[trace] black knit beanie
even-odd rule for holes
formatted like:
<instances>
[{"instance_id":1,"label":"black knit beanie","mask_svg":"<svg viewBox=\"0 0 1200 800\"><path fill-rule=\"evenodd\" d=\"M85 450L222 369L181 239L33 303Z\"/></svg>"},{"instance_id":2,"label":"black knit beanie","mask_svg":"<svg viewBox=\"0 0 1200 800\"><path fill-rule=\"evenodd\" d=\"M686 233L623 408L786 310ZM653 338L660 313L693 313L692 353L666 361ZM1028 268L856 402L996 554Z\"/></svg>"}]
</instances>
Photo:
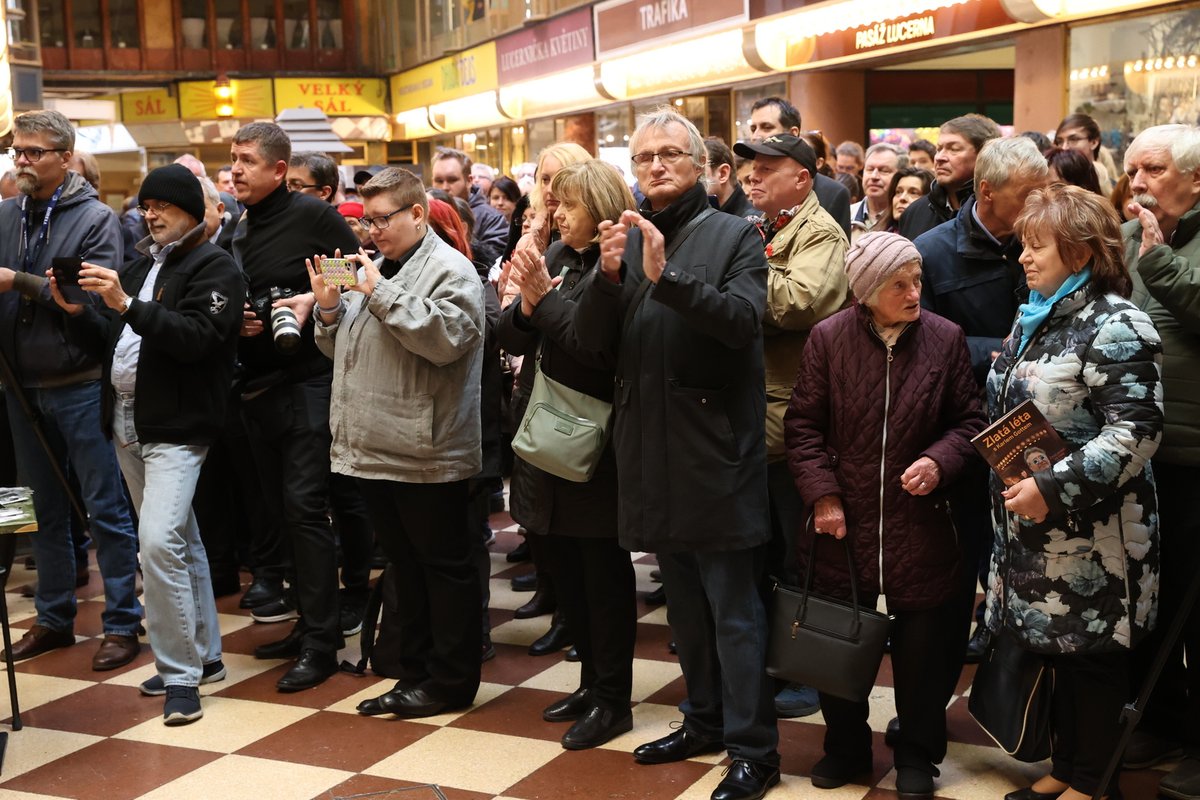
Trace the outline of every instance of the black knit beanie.
<instances>
[{"instance_id":1,"label":"black knit beanie","mask_svg":"<svg viewBox=\"0 0 1200 800\"><path fill-rule=\"evenodd\" d=\"M190 215L199 223L203 222L205 217L205 203L202 189L199 180L190 170L178 163L153 169L142 182L138 196L139 205L145 206L147 200L163 201L177 206Z\"/></svg>"}]
</instances>

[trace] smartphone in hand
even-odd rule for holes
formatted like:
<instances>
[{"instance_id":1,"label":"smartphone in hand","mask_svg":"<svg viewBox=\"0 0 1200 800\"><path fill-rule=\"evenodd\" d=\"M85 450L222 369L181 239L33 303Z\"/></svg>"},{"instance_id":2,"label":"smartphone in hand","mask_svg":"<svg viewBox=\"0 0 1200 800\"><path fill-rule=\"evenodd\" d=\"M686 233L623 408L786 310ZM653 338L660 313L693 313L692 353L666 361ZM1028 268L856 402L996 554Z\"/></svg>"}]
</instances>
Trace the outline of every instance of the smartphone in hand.
<instances>
[{"instance_id":1,"label":"smartphone in hand","mask_svg":"<svg viewBox=\"0 0 1200 800\"><path fill-rule=\"evenodd\" d=\"M357 261L344 258L326 258L321 261L321 273L326 285L332 287L347 287L357 285Z\"/></svg>"},{"instance_id":2,"label":"smartphone in hand","mask_svg":"<svg viewBox=\"0 0 1200 800\"><path fill-rule=\"evenodd\" d=\"M67 303L90 305L92 301L91 296L79 285L80 271L82 264L82 259L77 257L53 257L51 268L60 292Z\"/></svg>"}]
</instances>

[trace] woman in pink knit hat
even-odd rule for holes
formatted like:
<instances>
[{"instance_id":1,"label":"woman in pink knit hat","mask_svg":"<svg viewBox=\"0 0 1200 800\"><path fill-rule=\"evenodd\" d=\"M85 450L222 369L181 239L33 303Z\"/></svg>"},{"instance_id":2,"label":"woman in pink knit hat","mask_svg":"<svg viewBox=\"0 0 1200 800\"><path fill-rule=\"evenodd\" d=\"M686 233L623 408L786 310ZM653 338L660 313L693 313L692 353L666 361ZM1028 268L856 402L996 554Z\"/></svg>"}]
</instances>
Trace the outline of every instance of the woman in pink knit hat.
<instances>
[{"instance_id":1,"label":"woman in pink knit hat","mask_svg":"<svg viewBox=\"0 0 1200 800\"><path fill-rule=\"evenodd\" d=\"M932 798L938 763L946 756L946 710L953 671L957 669L965 646L971 605L960 590L958 545L950 516L948 488L977 457L969 440L986 426L963 332L958 326L921 308L921 257L910 241L894 233L873 232L862 236L847 254L847 274L857 303L816 325L803 352L798 380L784 421L788 463L813 520L797 549L816 561L814 591L849 601L851 576L844 553L826 536L846 540L852 553L860 603L873 608L882 594L891 617L892 668L900 730L894 749L898 792L902 798ZM821 693L821 708L826 722L825 755L812 769L811 782L819 788L836 788L868 774L872 767L872 733L867 723L869 705Z\"/></svg>"}]
</instances>

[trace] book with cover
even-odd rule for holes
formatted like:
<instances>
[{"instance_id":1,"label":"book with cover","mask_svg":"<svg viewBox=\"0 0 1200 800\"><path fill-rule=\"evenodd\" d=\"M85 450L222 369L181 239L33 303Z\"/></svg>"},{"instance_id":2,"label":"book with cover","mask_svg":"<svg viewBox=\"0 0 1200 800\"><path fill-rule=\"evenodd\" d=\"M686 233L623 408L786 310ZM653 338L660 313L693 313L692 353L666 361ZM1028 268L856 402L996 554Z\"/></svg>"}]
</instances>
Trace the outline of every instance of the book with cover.
<instances>
[{"instance_id":1,"label":"book with cover","mask_svg":"<svg viewBox=\"0 0 1200 800\"><path fill-rule=\"evenodd\" d=\"M1039 471L1046 470L1069 453L1069 447L1030 400L1026 400L984 430L970 441L1007 487L1011 486Z\"/></svg>"}]
</instances>

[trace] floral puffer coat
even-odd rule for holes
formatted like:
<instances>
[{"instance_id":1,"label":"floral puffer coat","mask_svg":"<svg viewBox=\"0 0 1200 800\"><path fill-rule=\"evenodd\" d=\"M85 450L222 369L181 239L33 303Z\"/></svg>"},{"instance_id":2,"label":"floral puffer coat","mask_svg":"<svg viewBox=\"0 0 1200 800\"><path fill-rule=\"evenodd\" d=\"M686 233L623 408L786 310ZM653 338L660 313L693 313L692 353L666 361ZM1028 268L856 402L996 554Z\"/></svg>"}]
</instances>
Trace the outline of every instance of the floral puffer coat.
<instances>
[{"instance_id":1,"label":"floral puffer coat","mask_svg":"<svg viewBox=\"0 0 1200 800\"><path fill-rule=\"evenodd\" d=\"M1018 353L1021 331L1016 325L988 375L989 413L993 420L1030 398L1072 449L1068 456L1034 478L1051 511L1042 524L1022 519L1004 509L1000 480L992 478L995 531L985 621L993 633L1005 624L1028 650L1049 654L1092 653L1131 647L1154 626L1158 590L1159 550L1157 502L1149 460L1160 442L1163 423L1160 337L1147 315L1116 294L1098 295L1090 282L1058 301L1023 351Z\"/></svg>"}]
</instances>

